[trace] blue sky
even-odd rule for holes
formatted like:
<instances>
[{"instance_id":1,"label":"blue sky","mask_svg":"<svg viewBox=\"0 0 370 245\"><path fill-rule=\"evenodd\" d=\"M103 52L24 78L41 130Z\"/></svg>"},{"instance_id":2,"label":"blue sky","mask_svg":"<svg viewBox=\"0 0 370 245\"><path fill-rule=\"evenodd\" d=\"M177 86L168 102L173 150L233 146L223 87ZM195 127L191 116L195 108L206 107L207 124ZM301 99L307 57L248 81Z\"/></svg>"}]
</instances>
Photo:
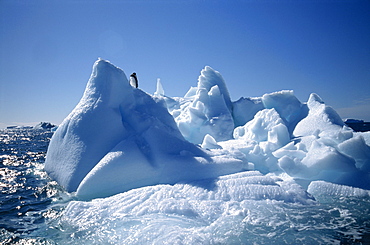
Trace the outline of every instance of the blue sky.
<instances>
[{"instance_id":1,"label":"blue sky","mask_svg":"<svg viewBox=\"0 0 370 245\"><path fill-rule=\"evenodd\" d=\"M225 1L194 0L182 1L96 1L38 1L0 0L0 128L10 125L32 125L44 120L59 124L80 100L90 75L92 66L98 57L109 60L130 75L134 70L138 75L140 88L149 93L154 93L157 78L161 79L166 95L171 96L183 96L191 86L196 86L199 73L206 64L223 74L233 101L242 97L254 97L285 89L292 89L301 102L306 102L310 93L317 93L344 118L357 118L370 121L370 1L249 1L245 0Z\"/></svg>"}]
</instances>

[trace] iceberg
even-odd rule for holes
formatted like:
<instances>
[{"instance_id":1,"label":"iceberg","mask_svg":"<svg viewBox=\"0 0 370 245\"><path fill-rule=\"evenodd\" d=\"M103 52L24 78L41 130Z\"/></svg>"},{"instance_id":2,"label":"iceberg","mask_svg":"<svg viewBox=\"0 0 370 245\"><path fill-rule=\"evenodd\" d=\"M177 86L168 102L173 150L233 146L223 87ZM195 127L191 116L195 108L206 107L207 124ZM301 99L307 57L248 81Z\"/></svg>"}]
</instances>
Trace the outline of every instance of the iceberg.
<instances>
[{"instance_id":1,"label":"iceberg","mask_svg":"<svg viewBox=\"0 0 370 245\"><path fill-rule=\"evenodd\" d=\"M261 187L272 191L280 183L300 184L307 195L302 200L311 200L306 191L311 182L319 181L356 188L370 189L370 147L367 133L355 132L344 124L339 115L316 94L311 94L307 102L301 103L290 89L266 94L256 98L243 98L232 102L224 80L219 72L207 66L202 70L196 87L191 87L184 97L170 97L165 95L163 87L158 78L156 92L152 95L131 86L123 70L100 58L94 65L92 73L80 102L57 129L51 140L47 153L45 165L46 172L69 192L75 192L79 199L93 199L99 197L106 197L144 187L164 185L190 185L203 181L221 184L222 180L236 174L257 173L264 177L283 179L270 186ZM249 182L236 182L246 188L252 188ZM290 197L279 194L282 201L290 201ZM250 198L243 191L241 198ZM229 195L230 189L225 189L225 195Z\"/></svg>"},{"instance_id":2,"label":"iceberg","mask_svg":"<svg viewBox=\"0 0 370 245\"><path fill-rule=\"evenodd\" d=\"M39 123L33 127L33 129L42 130L46 130L55 131L55 129L57 126L53 124L52 124L49 122L41 122Z\"/></svg>"},{"instance_id":3,"label":"iceberg","mask_svg":"<svg viewBox=\"0 0 370 245\"><path fill-rule=\"evenodd\" d=\"M122 70L101 59L94 64L93 71L82 98L76 107L58 128L51 140L46 158L45 169L49 174L70 192L76 192L80 198L87 198L104 197L140 187L158 184L174 184L181 181L190 181L206 178L215 178L221 175L233 173L244 170L243 161L229 157L225 158L211 155L205 150L185 140L183 136L178 129L173 117L169 114L163 100L159 99L131 86Z\"/></svg>"},{"instance_id":4,"label":"iceberg","mask_svg":"<svg viewBox=\"0 0 370 245\"><path fill-rule=\"evenodd\" d=\"M131 86L123 70L100 58L95 63L84 93L79 103L56 130L50 142L45 161L45 171L69 192L73 192L73 200L67 204L58 221L57 227L63 227L61 239L90 244L241 244L256 242L260 244L290 244L297 241L301 244L322 244L365 239L368 233L343 236L344 232L352 232L354 225L360 227L357 231L366 229L367 221L357 224L351 217L359 217L362 209L349 217L346 210L335 206L342 201L336 197L361 198L368 200L370 196L370 132L355 132L345 125L333 108L325 104L317 94L311 94L307 102L300 102L291 90L279 91L252 98L242 98L232 102L225 82L220 73L207 66L202 70L196 87L191 87L183 97L171 97L167 95L159 79L153 95ZM365 201L360 208L368 208ZM352 205L352 199L345 199Z\"/></svg>"}]
</instances>

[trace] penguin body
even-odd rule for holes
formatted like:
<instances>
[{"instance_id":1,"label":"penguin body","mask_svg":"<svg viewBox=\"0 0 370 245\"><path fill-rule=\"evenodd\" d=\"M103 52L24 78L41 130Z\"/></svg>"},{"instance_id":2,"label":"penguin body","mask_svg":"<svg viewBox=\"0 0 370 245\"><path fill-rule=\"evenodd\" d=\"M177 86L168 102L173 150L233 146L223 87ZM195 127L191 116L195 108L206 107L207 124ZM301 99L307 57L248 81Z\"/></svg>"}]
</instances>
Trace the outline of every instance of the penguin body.
<instances>
[{"instance_id":1,"label":"penguin body","mask_svg":"<svg viewBox=\"0 0 370 245\"><path fill-rule=\"evenodd\" d=\"M131 74L130 77L130 85L133 87L137 88L138 86L138 80L135 72Z\"/></svg>"}]
</instances>

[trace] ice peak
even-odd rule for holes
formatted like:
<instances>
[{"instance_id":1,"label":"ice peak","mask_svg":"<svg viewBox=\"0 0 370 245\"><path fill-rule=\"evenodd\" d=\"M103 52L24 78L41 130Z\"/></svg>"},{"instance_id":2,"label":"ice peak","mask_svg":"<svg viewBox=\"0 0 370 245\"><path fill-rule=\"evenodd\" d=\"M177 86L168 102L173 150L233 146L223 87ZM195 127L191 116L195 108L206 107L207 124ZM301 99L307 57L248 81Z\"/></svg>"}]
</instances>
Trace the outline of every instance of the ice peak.
<instances>
[{"instance_id":1,"label":"ice peak","mask_svg":"<svg viewBox=\"0 0 370 245\"><path fill-rule=\"evenodd\" d=\"M96 69L111 66L117 68L116 66L111 63L107 60L105 60L99 57L96 61L95 60L94 66Z\"/></svg>"},{"instance_id":2,"label":"ice peak","mask_svg":"<svg viewBox=\"0 0 370 245\"><path fill-rule=\"evenodd\" d=\"M220 73L209 66L205 66L205 67L201 72L201 74L198 79L198 89L200 89L204 88L208 91L210 91L213 86L217 85L220 91L220 92L223 96L226 104L230 111L231 111L232 105L229 93L225 82L221 74Z\"/></svg>"},{"instance_id":3,"label":"ice peak","mask_svg":"<svg viewBox=\"0 0 370 245\"><path fill-rule=\"evenodd\" d=\"M164 90L163 87L160 81L160 78L157 79L156 92L153 94L159 96L164 96L165 92L164 94Z\"/></svg>"}]
</instances>

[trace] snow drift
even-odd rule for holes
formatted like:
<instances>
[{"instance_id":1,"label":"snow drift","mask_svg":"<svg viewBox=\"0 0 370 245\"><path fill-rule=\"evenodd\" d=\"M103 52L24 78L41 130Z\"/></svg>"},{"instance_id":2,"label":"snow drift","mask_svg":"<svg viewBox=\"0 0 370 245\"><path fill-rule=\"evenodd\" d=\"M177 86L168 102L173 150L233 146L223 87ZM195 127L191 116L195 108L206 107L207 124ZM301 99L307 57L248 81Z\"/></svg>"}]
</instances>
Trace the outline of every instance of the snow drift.
<instances>
[{"instance_id":1,"label":"snow drift","mask_svg":"<svg viewBox=\"0 0 370 245\"><path fill-rule=\"evenodd\" d=\"M57 129L50 143L46 158L45 171L70 192L75 192L81 198L104 197L141 187L163 184L187 184L202 180L215 181L221 186L226 175L255 169L250 180L235 182L238 187L232 188L252 188L252 182L267 183L266 174L280 179L267 186L259 187L254 191L265 189L279 194L269 197L270 194L264 194L266 198L288 201L293 199L278 189L283 186L299 183L306 189L312 181L309 190L320 190L320 186L327 188L327 182L370 190L370 149L361 133L354 133L350 128L346 127L334 109L326 105L318 95L311 94L307 103L301 103L294 95L293 91L287 90L266 94L259 98L242 98L236 102L232 102L224 80L220 73L207 66L201 72L197 87L191 87L184 97L171 98L165 95L163 87L158 79L156 94L151 95L130 86L128 79L123 71L106 61L99 59L94 65L92 73L81 101ZM238 199L250 198L251 193L240 192ZM311 200L311 196L299 194L301 202ZM225 195L230 195L231 188L225 188ZM293 192L297 195L302 191L294 188Z\"/></svg>"}]
</instances>

